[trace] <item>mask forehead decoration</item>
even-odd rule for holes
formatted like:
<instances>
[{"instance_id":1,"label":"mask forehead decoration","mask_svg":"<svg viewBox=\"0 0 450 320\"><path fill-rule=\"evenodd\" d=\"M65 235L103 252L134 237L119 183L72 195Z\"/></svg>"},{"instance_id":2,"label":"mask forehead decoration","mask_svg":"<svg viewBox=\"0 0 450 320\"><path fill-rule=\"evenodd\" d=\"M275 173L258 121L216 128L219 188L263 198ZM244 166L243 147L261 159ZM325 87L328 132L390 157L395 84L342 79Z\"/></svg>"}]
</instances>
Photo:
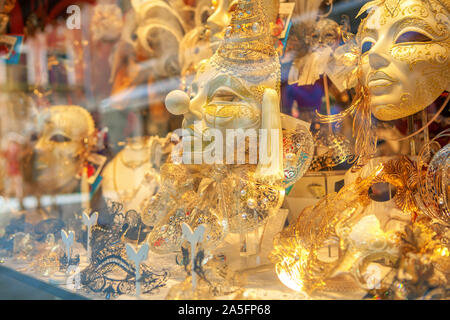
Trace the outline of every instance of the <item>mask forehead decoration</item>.
<instances>
[{"instance_id":1,"label":"mask forehead decoration","mask_svg":"<svg viewBox=\"0 0 450 320\"><path fill-rule=\"evenodd\" d=\"M221 44L216 53L211 59L211 63L220 71L234 76L256 85L267 82L271 82L279 93L280 73L280 68L277 54L271 42L270 29L265 16L262 12L261 2L246 2L240 1L233 13L230 25L225 30L225 35L223 43Z\"/></svg>"},{"instance_id":2,"label":"mask forehead decoration","mask_svg":"<svg viewBox=\"0 0 450 320\"><path fill-rule=\"evenodd\" d=\"M217 0L212 2L215 8L213 13L207 18L206 24L211 31L214 36L221 38L219 34L220 34L224 27L225 27L230 23L231 14L235 8L238 1L236 0Z\"/></svg>"}]
</instances>

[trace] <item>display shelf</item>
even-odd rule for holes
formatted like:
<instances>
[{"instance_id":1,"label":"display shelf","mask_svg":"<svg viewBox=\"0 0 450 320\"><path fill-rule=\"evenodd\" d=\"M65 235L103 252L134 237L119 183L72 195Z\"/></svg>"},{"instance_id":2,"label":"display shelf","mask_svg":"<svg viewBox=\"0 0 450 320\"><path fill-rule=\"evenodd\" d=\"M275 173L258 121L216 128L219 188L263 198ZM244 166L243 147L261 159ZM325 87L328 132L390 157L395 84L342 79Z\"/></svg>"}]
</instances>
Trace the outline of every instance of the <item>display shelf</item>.
<instances>
[{"instance_id":1,"label":"display shelf","mask_svg":"<svg viewBox=\"0 0 450 320\"><path fill-rule=\"evenodd\" d=\"M86 300L87 297L65 289L61 286L53 285L33 275L22 272L15 271L10 265L6 263L0 266L0 299L5 300Z\"/></svg>"},{"instance_id":2,"label":"display shelf","mask_svg":"<svg viewBox=\"0 0 450 320\"><path fill-rule=\"evenodd\" d=\"M51 300L55 299L74 300L106 300L105 295L91 293L83 289L79 290L68 288L66 284L58 284L49 278L27 270L27 265L12 259L4 259L0 269L0 288L7 288L0 291L0 299L36 299ZM365 292L359 291L344 294L331 292L316 294L312 296L296 292L288 288L279 281L273 265L269 264L255 268L239 271L247 273L247 280L242 289L245 289L238 299L261 300L286 300L331 299L362 299ZM150 253L146 263L156 270L163 269L169 271L169 279L166 285L151 294L142 294L138 300L164 300L172 286L176 285L183 281L186 275L182 267L174 264L175 254L159 255ZM118 300L137 300L134 295L122 295L114 298ZM213 297L220 300L230 300L234 298L236 293L228 295Z\"/></svg>"}]
</instances>

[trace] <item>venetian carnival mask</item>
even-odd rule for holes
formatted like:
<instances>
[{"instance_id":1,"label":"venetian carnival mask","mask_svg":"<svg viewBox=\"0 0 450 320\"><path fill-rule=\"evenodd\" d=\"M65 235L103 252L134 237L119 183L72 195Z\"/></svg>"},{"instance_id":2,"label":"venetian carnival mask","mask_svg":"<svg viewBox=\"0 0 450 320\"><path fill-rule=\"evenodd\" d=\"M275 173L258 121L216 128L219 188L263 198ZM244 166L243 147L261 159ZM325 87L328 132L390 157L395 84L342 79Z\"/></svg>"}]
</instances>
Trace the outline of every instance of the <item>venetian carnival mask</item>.
<instances>
[{"instance_id":1,"label":"venetian carnival mask","mask_svg":"<svg viewBox=\"0 0 450 320\"><path fill-rule=\"evenodd\" d=\"M304 37L307 48L307 52L303 53L299 49L298 56L294 61L289 73L289 84L297 83L299 86L308 85L312 85L325 73L325 69L331 56L340 43L342 30L338 23L330 19L323 18L316 21L308 23L303 32L299 32L297 36Z\"/></svg>"},{"instance_id":2,"label":"venetian carnival mask","mask_svg":"<svg viewBox=\"0 0 450 320\"><path fill-rule=\"evenodd\" d=\"M35 148L37 155L37 165L38 173L37 182L43 191L52 193L59 192L70 192L77 187L77 177L80 175L83 164L95 143L95 125L90 113L83 108L78 106L54 106L44 112L43 118L44 118L40 136Z\"/></svg>"},{"instance_id":3,"label":"venetian carnival mask","mask_svg":"<svg viewBox=\"0 0 450 320\"><path fill-rule=\"evenodd\" d=\"M280 280L287 286L295 290L311 293L317 289L330 286L331 291L336 289L336 281L344 289L348 285L343 285L343 281L338 281L336 277L346 274L358 282L362 288L367 289L367 279L361 278L371 263L383 257L387 260L396 260L400 253L398 249L398 240L396 236L396 228L391 229L389 223L399 218L392 216L385 216L381 225L379 218L370 211L370 206L375 203L369 192L380 183L389 183L397 189L392 201L396 207L406 214L412 214L416 209L412 200L414 196L409 184L415 172L413 164L407 157L387 161L370 170L370 174L364 178L359 177L356 181L345 186L337 193L330 193L315 205L305 208L299 216L297 221L288 228L281 232L274 242L273 258L276 265L276 271ZM338 244L339 250L338 257L332 258L321 253L321 248L333 243ZM359 289L351 286L351 290Z\"/></svg>"},{"instance_id":4,"label":"venetian carnival mask","mask_svg":"<svg viewBox=\"0 0 450 320\"><path fill-rule=\"evenodd\" d=\"M356 92L351 106L339 114L330 116L319 115L319 122L324 123L342 123L346 116L353 115L353 135L355 139L355 154L358 158L352 170L356 170L366 163L376 152L377 140L372 115L380 120L389 121L403 118L423 110L438 98L450 85L449 68L450 28L449 11L450 5L448 1L432 0L404 0L396 2L389 0L371 1L362 7L359 14L369 10L368 17L362 21L356 37L356 41L350 41L335 50L332 63L327 64L327 74L340 90L355 87Z\"/></svg>"},{"instance_id":5,"label":"venetian carnival mask","mask_svg":"<svg viewBox=\"0 0 450 320\"><path fill-rule=\"evenodd\" d=\"M402 118L411 115L420 111L436 100L443 91L450 89L450 16L449 9L450 5L448 1L428 0L401 0L400 2L391 0L372 1L365 5L360 12L364 12L371 7L368 17L362 22L357 35L357 40L361 52L362 82L368 88L370 95L370 107L373 114L376 118L386 121Z\"/></svg>"},{"instance_id":6,"label":"venetian carnival mask","mask_svg":"<svg viewBox=\"0 0 450 320\"><path fill-rule=\"evenodd\" d=\"M208 62L202 69L197 80L193 85L193 91L194 97L191 101L190 107L201 112L203 119L208 127L225 129L240 128L246 129L251 128L259 128L260 122L262 103L262 95L266 87L276 89L277 83L276 74L268 77L256 85L250 81L236 74L219 70L217 65L212 62Z\"/></svg>"},{"instance_id":7,"label":"venetian carnival mask","mask_svg":"<svg viewBox=\"0 0 450 320\"><path fill-rule=\"evenodd\" d=\"M334 50L339 44L340 38L340 26L334 21L330 19L320 19L314 26L312 33L308 35L308 42L311 47L312 51L318 50L324 47L329 47Z\"/></svg>"},{"instance_id":8,"label":"venetian carnival mask","mask_svg":"<svg viewBox=\"0 0 450 320\"><path fill-rule=\"evenodd\" d=\"M229 129L255 129L263 129L272 134L271 129L278 129L281 134L281 123L279 107L280 66L277 54L272 45L270 33L270 27L263 13L260 1L240 1L237 5L230 24L225 31L225 38L214 55L199 66L197 75L192 85L191 98L181 91L175 91L169 94L166 99L166 107L172 114L184 114L183 128L191 129L195 139L204 138L210 128L219 130L222 134ZM282 177L281 166L281 152L272 153L276 173L275 176ZM221 140L226 144L230 141Z\"/></svg>"},{"instance_id":9,"label":"venetian carnival mask","mask_svg":"<svg viewBox=\"0 0 450 320\"><path fill-rule=\"evenodd\" d=\"M209 18L214 11L217 5L216 1L206 0L199 0L201 1L196 1L196 5L194 13L194 23L195 27L200 27L206 24L207 19Z\"/></svg>"},{"instance_id":10,"label":"venetian carnival mask","mask_svg":"<svg viewBox=\"0 0 450 320\"><path fill-rule=\"evenodd\" d=\"M169 111L176 114L185 114L185 127L189 127L193 120L204 120L208 127L217 128L257 128L260 124L261 109L263 93L267 88L279 92L279 76L280 68L278 60L266 32L269 25L258 22L262 13L260 12L245 11L239 6L230 25L226 28L225 39L214 56L200 65L191 89L191 98L189 102L186 97L181 105L181 97L175 101L166 101ZM251 22L243 24L246 19ZM245 49L247 46L250 50Z\"/></svg>"}]
</instances>

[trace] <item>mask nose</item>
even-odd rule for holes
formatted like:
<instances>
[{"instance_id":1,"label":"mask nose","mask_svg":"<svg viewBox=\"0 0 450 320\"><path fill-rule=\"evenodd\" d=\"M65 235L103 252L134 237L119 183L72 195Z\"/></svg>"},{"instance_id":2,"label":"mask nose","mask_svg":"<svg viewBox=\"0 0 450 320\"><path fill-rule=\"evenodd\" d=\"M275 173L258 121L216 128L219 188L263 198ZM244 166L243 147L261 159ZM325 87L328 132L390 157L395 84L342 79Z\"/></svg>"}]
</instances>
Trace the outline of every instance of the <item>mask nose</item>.
<instances>
[{"instance_id":1,"label":"mask nose","mask_svg":"<svg viewBox=\"0 0 450 320\"><path fill-rule=\"evenodd\" d=\"M381 54L377 53L370 53L369 56L369 63L372 69L378 70L384 67L386 67L390 64L389 60L382 56Z\"/></svg>"},{"instance_id":2,"label":"mask nose","mask_svg":"<svg viewBox=\"0 0 450 320\"><path fill-rule=\"evenodd\" d=\"M45 143L44 139L40 138L37 142L34 148L36 153L37 153L41 152L44 148L45 147Z\"/></svg>"},{"instance_id":3,"label":"mask nose","mask_svg":"<svg viewBox=\"0 0 450 320\"><path fill-rule=\"evenodd\" d=\"M168 111L173 114L176 115L182 115L188 112L189 111L189 107L191 103L189 96L183 91L179 90L174 90L168 94L165 100L165 104Z\"/></svg>"}]
</instances>

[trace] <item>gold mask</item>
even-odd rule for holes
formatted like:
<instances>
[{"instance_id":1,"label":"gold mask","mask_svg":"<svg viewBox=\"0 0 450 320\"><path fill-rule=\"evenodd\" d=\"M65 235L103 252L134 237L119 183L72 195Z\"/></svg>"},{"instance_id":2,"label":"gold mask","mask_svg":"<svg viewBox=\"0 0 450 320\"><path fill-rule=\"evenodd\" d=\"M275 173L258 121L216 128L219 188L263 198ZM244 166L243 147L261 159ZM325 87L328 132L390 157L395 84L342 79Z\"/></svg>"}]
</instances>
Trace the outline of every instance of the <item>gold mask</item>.
<instances>
[{"instance_id":1,"label":"gold mask","mask_svg":"<svg viewBox=\"0 0 450 320\"><path fill-rule=\"evenodd\" d=\"M394 231L383 231L377 218L366 211L372 200L368 194L371 187L380 182L386 182L394 186L398 190L393 199L397 208L412 216L418 211L413 199L415 191L411 184L415 172L414 163L405 157L388 161L376 167L368 177L364 178L359 177L355 182L347 185L338 192L329 194L315 205L304 209L300 214L296 222L277 236L274 241L274 248L271 257L276 264L276 271L281 281L287 286L298 291L304 291L310 294L316 290L333 290L331 285L336 279L336 275L348 273L364 288L365 282L360 276L371 262L383 257L389 260L396 260L399 254L398 247L398 240ZM335 240L339 244L340 256L332 261L324 260L319 255L319 250ZM350 286L351 292L356 289Z\"/></svg>"},{"instance_id":2,"label":"gold mask","mask_svg":"<svg viewBox=\"0 0 450 320\"><path fill-rule=\"evenodd\" d=\"M431 0L403 0L399 2L391 0L380 0L368 3L361 9L361 13L371 8L368 16L361 24L357 36L357 40L361 53L362 84L368 88L371 97L370 108L375 117L381 120L388 121L405 117L421 111L439 97L442 92L450 88L450 17L448 3Z\"/></svg>"}]
</instances>

